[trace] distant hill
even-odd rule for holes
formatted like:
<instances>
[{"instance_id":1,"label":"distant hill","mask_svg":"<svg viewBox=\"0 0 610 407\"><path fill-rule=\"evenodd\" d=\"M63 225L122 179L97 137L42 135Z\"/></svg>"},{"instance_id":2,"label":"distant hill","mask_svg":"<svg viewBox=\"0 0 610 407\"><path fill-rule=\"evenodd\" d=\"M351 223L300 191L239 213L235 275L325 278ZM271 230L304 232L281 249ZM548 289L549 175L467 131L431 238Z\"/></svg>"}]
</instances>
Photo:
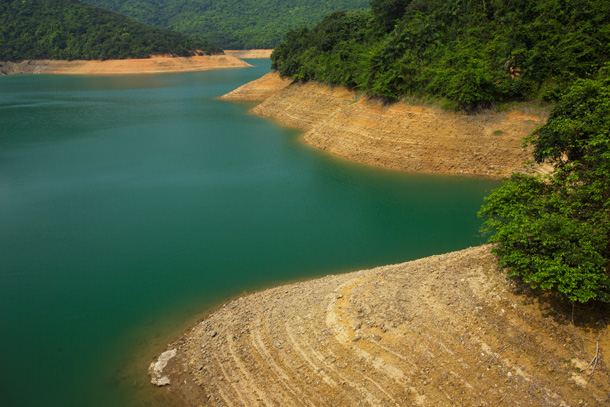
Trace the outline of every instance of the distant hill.
<instances>
[{"instance_id":1,"label":"distant hill","mask_svg":"<svg viewBox=\"0 0 610 407\"><path fill-rule=\"evenodd\" d=\"M136 58L145 58L153 54L172 54L180 56L188 56L198 49L208 54L218 53L222 51L219 47L202 38L196 39L179 33L144 25L119 14L73 0L1 0L0 5L0 61L20 61L26 59L48 59L71 60L78 59L93 60Z\"/></svg>"},{"instance_id":2,"label":"distant hill","mask_svg":"<svg viewBox=\"0 0 610 407\"><path fill-rule=\"evenodd\" d=\"M304 25L313 26L326 15L337 10L348 11L369 10L369 0L83 0L88 3L121 13L140 22L177 31L191 35L205 35L211 41L226 49L273 48L282 40L288 30L299 28Z\"/></svg>"}]
</instances>

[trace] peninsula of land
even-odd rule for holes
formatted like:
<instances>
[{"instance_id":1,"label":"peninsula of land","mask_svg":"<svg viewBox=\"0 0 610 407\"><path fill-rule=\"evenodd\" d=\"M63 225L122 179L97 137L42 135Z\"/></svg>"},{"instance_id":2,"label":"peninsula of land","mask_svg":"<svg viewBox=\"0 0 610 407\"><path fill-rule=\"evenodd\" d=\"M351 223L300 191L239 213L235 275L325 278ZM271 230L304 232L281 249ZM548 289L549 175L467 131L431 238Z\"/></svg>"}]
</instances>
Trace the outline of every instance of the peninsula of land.
<instances>
[{"instance_id":1,"label":"peninsula of land","mask_svg":"<svg viewBox=\"0 0 610 407\"><path fill-rule=\"evenodd\" d=\"M610 391L610 377L605 360L610 351L610 330L600 316L576 309L571 320L569 311L530 293L529 289L507 280L487 245L396 265L382 267L282 286L238 298L209 315L172 344L150 367L152 382L185 402L187 406L570 406L607 406Z\"/></svg>"},{"instance_id":2,"label":"peninsula of land","mask_svg":"<svg viewBox=\"0 0 610 407\"><path fill-rule=\"evenodd\" d=\"M224 50L225 54L233 56L242 59L269 59L274 49L248 49L246 50Z\"/></svg>"},{"instance_id":3,"label":"peninsula of land","mask_svg":"<svg viewBox=\"0 0 610 407\"><path fill-rule=\"evenodd\" d=\"M544 124L549 112L541 108L517 108L504 112L485 112L470 115L442 110L439 106L419 105L403 101L391 104L363 96L342 86L332 86L315 82L301 83L279 77L274 71L221 97L226 100L246 100L262 102L252 110L259 115L272 118L285 125L307 131L303 138L308 144L344 158L365 164L411 172L435 174L469 175L499 178L518 172L534 171L543 173L549 170L546 166L524 167L523 163L531 157L531 149L522 147L522 139L531 134L533 129Z\"/></svg>"},{"instance_id":4,"label":"peninsula of land","mask_svg":"<svg viewBox=\"0 0 610 407\"><path fill-rule=\"evenodd\" d=\"M0 62L0 75L19 74L56 74L79 75L104 75L185 72L219 69L249 67L251 65L231 55L206 55L202 56L181 57L163 56L153 56L149 58L139 59L95 60L75 60L71 61L61 60L28 60L17 63L11 62Z\"/></svg>"}]
</instances>

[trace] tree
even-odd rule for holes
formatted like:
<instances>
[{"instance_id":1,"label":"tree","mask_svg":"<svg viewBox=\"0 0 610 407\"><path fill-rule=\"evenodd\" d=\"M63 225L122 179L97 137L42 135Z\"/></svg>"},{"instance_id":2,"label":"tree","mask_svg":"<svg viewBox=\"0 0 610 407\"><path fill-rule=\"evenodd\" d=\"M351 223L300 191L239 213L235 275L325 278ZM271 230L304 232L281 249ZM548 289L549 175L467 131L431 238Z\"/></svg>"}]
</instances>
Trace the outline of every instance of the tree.
<instances>
[{"instance_id":1,"label":"tree","mask_svg":"<svg viewBox=\"0 0 610 407\"><path fill-rule=\"evenodd\" d=\"M486 199L487 203L478 214L486 220L483 227L484 231L495 233L489 240L495 244L493 252L499 256L501 265L509 269L508 276L516 276L533 286L555 291L572 301L585 302L593 300L610 302L610 77L610 64L600 71L599 80L581 80L576 82L553 110L546 124L535 131L528 141L534 145L534 158L536 162L551 162L555 171L545 178L528 175L515 175Z\"/></svg>"},{"instance_id":2,"label":"tree","mask_svg":"<svg viewBox=\"0 0 610 407\"><path fill-rule=\"evenodd\" d=\"M388 32L392 31L397 20L399 20L405 13L412 0L371 0L370 4L372 13L373 13L382 27Z\"/></svg>"}]
</instances>

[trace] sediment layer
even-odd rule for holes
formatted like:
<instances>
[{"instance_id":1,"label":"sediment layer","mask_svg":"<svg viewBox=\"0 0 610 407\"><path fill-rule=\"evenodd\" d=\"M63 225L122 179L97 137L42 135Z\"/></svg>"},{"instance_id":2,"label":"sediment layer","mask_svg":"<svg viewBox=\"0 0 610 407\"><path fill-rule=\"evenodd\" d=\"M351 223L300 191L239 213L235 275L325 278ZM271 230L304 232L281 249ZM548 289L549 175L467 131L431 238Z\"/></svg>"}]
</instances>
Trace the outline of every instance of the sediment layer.
<instances>
[{"instance_id":1,"label":"sediment layer","mask_svg":"<svg viewBox=\"0 0 610 407\"><path fill-rule=\"evenodd\" d=\"M243 101L259 101L261 102L267 99L279 90L280 90L292 83L292 80L282 78L274 72L271 72L256 80L248 83L220 97L220 99L226 100Z\"/></svg>"},{"instance_id":2,"label":"sediment layer","mask_svg":"<svg viewBox=\"0 0 610 407\"><path fill-rule=\"evenodd\" d=\"M283 286L245 296L227 304L196 325L167 349L177 351L162 372L157 372L158 362L150 366L158 385L170 383L166 388L192 406L544 406L607 405L610 380L603 357L610 351L609 332L601 320L585 329L577 327L544 303L523 293L504 278L487 245L440 256ZM594 370L588 364L596 355L601 359Z\"/></svg>"},{"instance_id":3,"label":"sediment layer","mask_svg":"<svg viewBox=\"0 0 610 407\"><path fill-rule=\"evenodd\" d=\"M9 62L0 62L0 74L58 74L81 75L102 75L186 72L216 69L247 67L252 66L237 58L227 55L213 55L209 56L178 57L156 56L144 59L129 59L100 61L96 60L76 60L72 61L52 60L28 60L17 63Z\"/></svg>"},{"instance_id":4,"label":"sediment layer","mask_svg":"<svg viewBox=\"0 0 610 407\"><path fill-rule=\"evenodd\" d=\"M224 50L225 54L233 56L237 58L254 59L269 59L274 49L252 49L250 50Z\"/></svg>"},{"instance_id":5,"label":"sediment layer","mask_svg":"<svg viewBox=\"0 0 610 407\"><path fill-rule=\"evenodd\" d=\"M265 95L270 95L252 111L262 116L272 118L285 125L305 130L304 138L307 143L331 153L360 163L411 172L484 176L498 178L514 172L526 172L523 163L531 159L531 149L522 148L522 139L546 121L547 113L543 111L534 113L517 109L507 112L488 112L470 115L446 111L434 106L415 105L404 102L385 104L373 99L362 97L357 93L340 86L334 87L314 82L292 83L288 86L274 73L266 76L264 82L268 84ZM258 93L259 84L255 81L239 89L238 93L226 95L233 100L260 100L264 95ZM550 168L538 166L533 169L538 172L547 172ZM278 81L273 92L273 81L274 74Z\"/></svg>"}]
</instances>

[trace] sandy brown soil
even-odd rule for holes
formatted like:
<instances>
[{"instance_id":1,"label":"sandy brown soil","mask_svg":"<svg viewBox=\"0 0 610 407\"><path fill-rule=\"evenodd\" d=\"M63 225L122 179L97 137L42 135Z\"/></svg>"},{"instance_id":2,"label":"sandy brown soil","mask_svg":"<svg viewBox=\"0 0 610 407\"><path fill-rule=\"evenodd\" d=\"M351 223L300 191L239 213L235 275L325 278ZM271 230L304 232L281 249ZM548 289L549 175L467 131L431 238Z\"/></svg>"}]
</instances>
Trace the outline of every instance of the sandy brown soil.
<instances>
[{"instance_id":1,"label":"sandy brown soil","mask_svg":"<svg viewBox=\"0 0 610 407\"><path fill-rule=\"evenodd\" d=\"M481 246L440 256L278 287L239 298L227 304L200 322L169 347L165 357L167 365L152 376L171 382L163 388L191 406L610 406L610 379L606 357L610 351L610 331L600 313L560 307L531 294L528 290L507 280L490 253L489 246Z\"/></svg>"},{"instance_id":2,"label":"sandy brown soil","mask_svg":"<svg viewBox=\"0 0 610 407\"><path fill-rule=\"evenodd\" d=\"M252 66L237 58L227 55L213 55L209 56L179 57L155 56L145 59L133 59L94 61L75 60L71 61L49 60L27 60L19 63L7 62L0 62L0 74L55 74L88 75L140 74L197 71L215 69L247 67Z\"/></svg>"},{"instance_id":3,"label":"sandy brown soil","mask_svg":"<svg viewBox=\"0 0 610 407\"><path fill-rule=\"evenodd\" d=\"M292 83L292 80L280 78L278 74L274 72L271 72L256 80L248 83L220 97L220 99L226 100L243 101L264 101L279 90L282 89Z\"/></svg>"},{"instance_id":4,"label":"sandy brown soil","mask_svg":"<svg viewBox=\"0 0 610 407\"><path fill-rule=\"evenodd\" d=\"M322 84L310 82L306 83L279 84L276 91L252 111L257 114L272 118L285 125L305 130L304 138L307 143L331 153L360 163L412 172L433 173L501 177L514 172L524 172L523 162L530 158L530 151L522 149L521 140L546 121L547 112L542 111L532 112L517 109L507 112L488 112L470 115L446 111L434 106L423 106L400 102L388 105L372 99L365 98L343 87L332 87ZM246 97L250 88L255 94L258 84L254 82L241 88L240 94ZM539 166L534 169L539 172L547 172L548 168Z\"/></svg>"},{"instance_id":5,"label":"sandy brown soil","mask_svg":"<svg viewBox=\"0 0 610 407\"><path fill-rule=\"evenodd\" d=\"M250 50L224 50L225 54L233 56L237 58L254 59L266 59L270 58L273 49L252 49Z\"/></svg>"}]
</instances>

